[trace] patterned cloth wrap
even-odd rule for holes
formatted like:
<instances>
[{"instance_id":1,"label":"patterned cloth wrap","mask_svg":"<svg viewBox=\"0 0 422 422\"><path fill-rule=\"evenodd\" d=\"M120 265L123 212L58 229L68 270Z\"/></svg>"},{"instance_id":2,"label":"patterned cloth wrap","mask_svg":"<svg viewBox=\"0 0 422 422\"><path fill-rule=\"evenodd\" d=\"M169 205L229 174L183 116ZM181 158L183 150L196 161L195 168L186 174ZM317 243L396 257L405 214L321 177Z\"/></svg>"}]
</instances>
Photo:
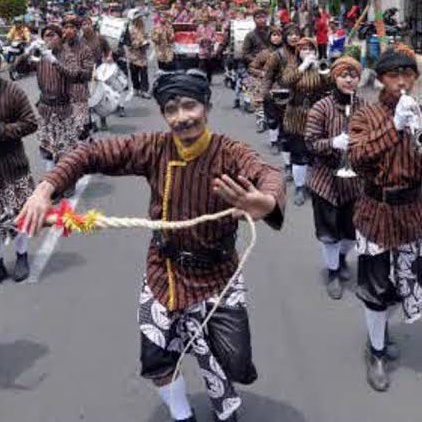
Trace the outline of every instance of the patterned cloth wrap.
<instances>
[{"instance_id":1,"label":"patterned cloth wrap","mask_svg":"<svg viewBox=\"0 0 422 422\"><path fill-rule=\"evenodd\" d=\"M150 341L160 348L177 353L182 353L184 347L200 327L206 316L207 307L213 306L218 298L215 297L191 307L181 312L171 312L156 300L144 278L141 289L138 318L141 333L147 337ZM198 337L189 352L196 357L214 409L219 419L224 420L240 407L242 401L235 390L231 381L222 368L207 341L207 327ZM244 279L241 275L228 291L220 306L228 308L246 308Z\"/></svg>"},{"instance_id":2,"label":"patterned cloth wrap","mask_svg":"<svg viewBox=\"0 0 422 422\"><path fill-rule=\"evenodd\" d=\"M401 298L401 304L405 319L405 322L410 323L414 322L422 317L422 286L418 283L417 264L416 260L422 256L422 239L390 249L390 271L389 280L395 287L397 296ZM366 255L375 256L387 252L387 250L365 238L358 230L357 233L357 251L359 255Z\"/></svg>"}]
</instances>

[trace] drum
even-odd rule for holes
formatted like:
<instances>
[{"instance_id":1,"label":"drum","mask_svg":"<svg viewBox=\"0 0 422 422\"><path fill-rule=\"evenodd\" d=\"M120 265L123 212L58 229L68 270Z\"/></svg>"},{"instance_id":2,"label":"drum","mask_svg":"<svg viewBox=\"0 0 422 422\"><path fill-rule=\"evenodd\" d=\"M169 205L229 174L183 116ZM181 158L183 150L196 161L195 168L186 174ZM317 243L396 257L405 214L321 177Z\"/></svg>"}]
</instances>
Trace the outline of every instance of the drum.
<instances>
[{"instance_id":1,"label":"drum","mask_svg":"<svg viewBox=\"0 0 422 422\"><path fill-rule=\"evenodd\" d=\"M119 47L119 44L127 27L128 23L128 18L120 18L108 16L102 16L98 22L99 32L108 42L113 52L117 51Z\"/></svg>"},{"instance_id":2,"label":"drum","mask_svg":"<svg viewBox=\"0 0 422 422\"><path fill-rule=\"evenodd\" d=\"M102 117L106 117L116 111L119 104L120 98L120 94L115 91L105 83L101 81L97 81L94 86L90 87L91 94L88 100L88 106L94 110L96 114Z\"/></svg>"},{"instance_id":3,"label":"drum","mask_svg":"<svg viewBox=\"0 0 422 422\"><path fill-rule=\"evenodd\" d=\"M124 91L128 85L128 81L126 76L120 68L114 63L105 63L96 68L96 78L97 80L105 83L109 86L115 91L119 93Z\"/></svg>"},{"instance_id":4,"label":"drum","mask_svg":"<svg viewBox=\"0 0 422 422\"><path fill-rule=\"evenodd\" d=\"M242 59L242 54L243 42L247 34L251 31L255 29L255 25L254 21L251 17L250 19L232 20L230 24L231 26L230 32L231 36L231 46L233 53L235 59Z\"/></svg>"}]
</instances>

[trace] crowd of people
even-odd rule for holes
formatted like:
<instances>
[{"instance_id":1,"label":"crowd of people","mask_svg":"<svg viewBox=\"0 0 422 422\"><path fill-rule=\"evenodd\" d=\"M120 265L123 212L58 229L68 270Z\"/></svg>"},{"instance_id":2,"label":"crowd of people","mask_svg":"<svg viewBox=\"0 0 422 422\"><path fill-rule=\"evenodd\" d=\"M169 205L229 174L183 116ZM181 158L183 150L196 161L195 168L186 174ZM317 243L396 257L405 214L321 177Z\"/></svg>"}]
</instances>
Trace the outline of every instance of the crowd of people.
<instances>
[{"instance_id":1,"label":"crowd of people","mask_svg":"<svg viewBox=\"0 0 422 422\"><path fill-rule=\"evenodd\" d=\"M356 246L358 254L357 297L362 301L367 325L366 364L368 382L375 391L387 391L390 381L387 361L399 358L399 351L388 330L389 309L400 303L407 322L421 317L422 295L422 155L418 149L422 128L420 106L410 94L419 74L415 52L400 42L384 50L374 70L383 87L378 99L369 105L357 92L363 69L359 61L341 51L327 63L329 39L344 29L344 21L359 18L356 9L341 12L340 20L332 20L324 10L316 11L313 29L309 27L306 2L296 4L297 23L281 1L276 25L267 9L254 6L253 2L206 4L177 0L170 8L153 10L151 33L145 29L145 9L129 10L131 23L122 40L127 72L131 74L136 94L146 100L153 96L170 131L145 133L94 141L90 136L89 85L95 66L121 60L121 53L112 50L104 37L98 34L88 10L63 13L60 22L46 23L40 34L45 46L38 61L32 62L30 52L20 59L35 69L40 94L36 114L20 85L0 78L0 173L0 211L9 212L25 223L15 239L17 257L13 278L17 283L29 277L28 236L40 232L52 202L72 196L78 179L88 173L144 176L151 187L150 219L166 221L184 220L234 207L280 231L283 224L286 200L286 183L294 183L294 204L302 207L310 196L316 236L319 242L326 273L327 295L334 300L342 299L344 283L351 278L348 254ZM173 379L183 345L190 340L215 302L220 303L204 331L191 346L204 376L216 420L236 421L241 401L232 383L252 384L257 377L252 357L242 275L235 281L223 298L219 297L237 267L235 244L238 221L235 216L178 232L155 231L150 247L145 278L142 284L139 313L142 375L153 382L175 421L195 422L195 416L188 400L182 374ZM244 38L241 58L230 64L236 72L234 107L240 107L241 83L250 88L255 114L267 125L270 148L276 154L281 153L284 172L264 162L249 146L208 129L215 55L222 54L228 67L231 49L230 20L251 15L256 27ZM198 69L183 69L173 48L174 38L173 23L186 23L197 22ZM41 183L35 188L21 139L36 131L46 172ZM150 90L147 50L151 41L156 51L157 64L160 71ZM0 252L0 282L7 278L2 242ZM28 37L27 31L18 24L9 37ZM123 10L117 6L111 12L122 16ZM1 228L2 239L9 235L9 229ZM223 32L222 42L217 43L217 31ZM124 105L120 105L120 115L124 116Z\"/></svg>"}]
</instances>

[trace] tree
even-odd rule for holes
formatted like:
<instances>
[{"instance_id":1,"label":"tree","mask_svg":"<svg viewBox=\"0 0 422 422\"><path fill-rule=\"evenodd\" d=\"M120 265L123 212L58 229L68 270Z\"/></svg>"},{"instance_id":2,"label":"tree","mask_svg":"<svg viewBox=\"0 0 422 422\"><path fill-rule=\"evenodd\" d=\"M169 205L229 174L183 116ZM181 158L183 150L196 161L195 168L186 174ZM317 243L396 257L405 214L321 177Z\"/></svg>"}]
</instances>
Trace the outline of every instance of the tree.
<instances>
[{"instance_id":1,"label":"tree","mask_svg":"<svg viewBox=\"0 0 422 422\"><path fill-rule=\"evenodd\" d=\"M26 0L0 0L0 17L7 21L9 21L18 16L25 15L27 11L27 4Z\"/></svg>"}]
</instances>

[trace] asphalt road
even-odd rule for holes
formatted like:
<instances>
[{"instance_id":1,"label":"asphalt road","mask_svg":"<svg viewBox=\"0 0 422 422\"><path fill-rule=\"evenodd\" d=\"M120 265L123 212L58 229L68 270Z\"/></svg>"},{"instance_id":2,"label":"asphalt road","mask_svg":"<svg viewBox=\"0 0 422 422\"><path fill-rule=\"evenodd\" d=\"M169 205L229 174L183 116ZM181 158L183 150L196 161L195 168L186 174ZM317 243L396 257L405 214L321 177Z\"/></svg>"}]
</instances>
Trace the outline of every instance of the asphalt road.
<instances>
[{"instance_id":1,"label":"asphalt road","mask_svg":"<svg viewBox=\"0 0 422 422\"><path fill-rule=\"evenodd\" d=\"M109 231L90 236L74 236L59 240L40 277L19 286L8 280L0 289L0 422L163 422L170 419L151 385L138 377L138 329L136 319L138 285L145 267L145 256L150 232L133 231ZM310 203L299 209L292 204L290 196L285 224L280 234L259 223L258 244L245 270L249 291L250 311L255 361L259 371L259 380L251 387L240 389L244 402L240 420L246 422L421 422L422 362L422 334L420 322L408 327L396 319L391 331L402 344L402 358L392 374L393 382L389 393L374 393L366 384L362 350L366 339L362 308L354 295L354 284L350 283L343 301L333 303L325 293L319 247L314 237ZM77 205L80 210L97 208L109 215L128 216L146 216L150 189L142 179L93 176ZM214 87L211 127L214 131L227 133L252 145L274 164L281 159L269 155L265 135L256 135L252 117L231 109L232 93L222 87L221 79L217 78ZM165 127L153 101L134 99L128 108L128 118L111 118L112 135ZM184 366L193 404L200 422L211 421L208 401L194 361L188 357ZM31 261L39 263L52 240L47 230L43 237L31 240ZM35 175L38 179L42 173L35 137L25 141ZM36 98L36 81L32 78L20 81L32 98ZM239 246L244 248L247 237L246 226ZM13 251L8 251L8 265L13 265Z\"/></svg>"}]
</instances>

